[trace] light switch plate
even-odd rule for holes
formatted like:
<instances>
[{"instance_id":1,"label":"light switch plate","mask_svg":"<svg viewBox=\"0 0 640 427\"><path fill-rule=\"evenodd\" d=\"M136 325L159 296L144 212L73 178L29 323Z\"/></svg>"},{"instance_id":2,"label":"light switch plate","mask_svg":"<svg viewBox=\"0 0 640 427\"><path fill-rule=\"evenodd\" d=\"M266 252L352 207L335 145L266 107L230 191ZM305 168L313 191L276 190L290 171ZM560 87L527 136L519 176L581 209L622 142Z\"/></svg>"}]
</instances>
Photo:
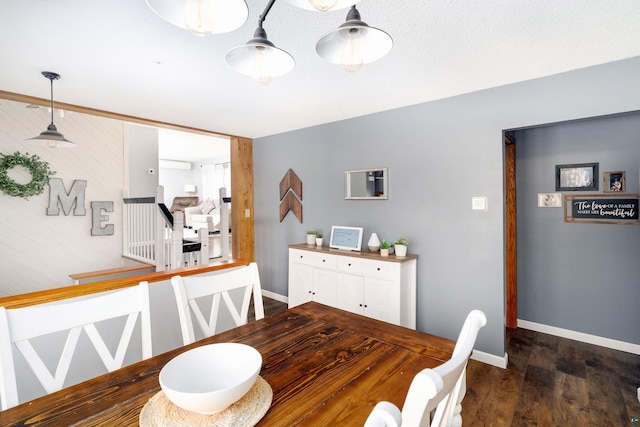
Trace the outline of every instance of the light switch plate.
<instances>
[{"instance_id":1,"label":"light switch plate","mask_svg":"<svg viewBox=\"0 0 640 427\"><path fill-rule=\"evenodd\" d=\"M472 210L479 211L486 211L488 210L487 201L487 197L472 197Z\"/></svg>"}]
</instances>

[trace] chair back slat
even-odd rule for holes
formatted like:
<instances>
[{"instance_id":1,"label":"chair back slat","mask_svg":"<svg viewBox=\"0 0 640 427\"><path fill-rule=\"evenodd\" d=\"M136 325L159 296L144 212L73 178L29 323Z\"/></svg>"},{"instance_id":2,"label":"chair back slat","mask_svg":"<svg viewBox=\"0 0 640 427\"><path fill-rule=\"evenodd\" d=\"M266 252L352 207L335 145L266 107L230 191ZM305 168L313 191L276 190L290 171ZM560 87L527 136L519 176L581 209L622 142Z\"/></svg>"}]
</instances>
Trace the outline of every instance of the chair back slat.
<instances>
[{"instance_id":1,"label":"chair back slat","mask_svg":"<svg viewBox=\"0 0 640 427\"><path fill-rule=\"evenodd\" d=\"M258 270L256 263L251 263L247 266L227 270L206 276L174 276L171 280L176 298L184 344L189 344L195 341L195 333L192 318L192 314L205 337L209 337L217 333L219 308L222 300L237 327L246 323L252 294L256 319L264 318L264 308ZM208 319L204 315L197 299L211 296L211 309ZM237 289L244 289L240 307L238 309L229 292Z\"/></svg>"},{"instance_id":2,"label":"chair back slat","mask_svg":"<svg viewBox=\"0 0 640 427\"><path fill-rule=\"evenodd\" d=\"M19 404L13 350L15 346L47 393L62 389L77 351L79 339L83 330L108 372L121 368L138 319L140 318L142 360L152 356L149 296L147 282L143 282L133 287L27 307L12 309L0 308L0 402L3 409ZM67 331L65 343L53 372L47 367L31 340L47 335ZM113 355L96 327L96 323L111 319L123 318L126 315L126 321L119 337L117 346Z\"/></svg>"}]
</instances>

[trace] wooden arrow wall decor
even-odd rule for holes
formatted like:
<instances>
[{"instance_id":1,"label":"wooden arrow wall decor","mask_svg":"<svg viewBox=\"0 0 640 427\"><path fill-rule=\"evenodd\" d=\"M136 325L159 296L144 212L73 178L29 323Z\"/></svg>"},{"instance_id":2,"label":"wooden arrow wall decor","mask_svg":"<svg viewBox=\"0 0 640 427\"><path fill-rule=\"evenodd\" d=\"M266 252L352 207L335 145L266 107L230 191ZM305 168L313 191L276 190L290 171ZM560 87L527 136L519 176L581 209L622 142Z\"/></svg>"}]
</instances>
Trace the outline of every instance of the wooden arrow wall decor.
<instances>
[{"instance_id":1,"label":"wooden arrow wall decor","mask_svg":"<svg viewBox=\"0 0 640 427\"><path fill-rule=\"evenodd\" d=\"M290 189L294 192L300 201L303 199L302 194L302 182L292 169L289 169L285 174L280 183L280 200L282 200L286 194Z\"/></svg>"},{"instance_id":2,"label":"wooden arrow wall decor","mask_svg":"<svg viewBox=\"0 0 640 427\"><path fill-rule=\"evenodd\" d=\"M292 211L298 219L300 223L303 223L302 214L302 206L301 202L302 198L302 182L292 169L288 169L280 183L280 221L281 223L289 211Z\"/></svg>"}]
</instances>

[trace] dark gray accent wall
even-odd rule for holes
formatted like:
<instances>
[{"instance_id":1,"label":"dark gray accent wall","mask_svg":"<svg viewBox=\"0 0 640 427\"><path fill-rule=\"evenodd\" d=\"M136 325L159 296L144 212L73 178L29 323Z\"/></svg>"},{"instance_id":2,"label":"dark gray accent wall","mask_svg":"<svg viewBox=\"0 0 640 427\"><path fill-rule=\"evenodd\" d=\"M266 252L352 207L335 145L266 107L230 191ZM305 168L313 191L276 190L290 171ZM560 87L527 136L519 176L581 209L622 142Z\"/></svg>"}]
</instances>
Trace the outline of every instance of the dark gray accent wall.
<instances>
[{"instance_id":1,"label":"dark gray accent wall","mask_svg":"<svg viewBox=\"0 0 640 427\"><path fill-rule=\"evenodd\" d=\"M332 225L364 226L366 239L375 231L381 239L393 239L405 234L411 241L409 251L418 255L418 329L455 339L466 315L474 307L486 312L489 324L479 333L477 349L500 357L504 356L504 227L503 130L640 109L640 57L530 81L258 139L254 141L254 183L256 256L264 289L287 296L288 244L305 242L305 230L315 229L328 233ZM344 170L388 166L390 183L388 201L364 201L344 200ZM279 222L279 182L290 167L303 181L303 225L291 214ZM488 211L471 210L472 196L488 197ZM373 87L370 97L377 96Z\"/></svg>"},{"instance_id":2,"label":"dark gray accent wall","mask_svg":"<svg viewBox=\"0 0 640 427\"><path fill-rule=\"evenodd\" d=\"M566 223L561 208L537 208L537 193L555 192L555 165L599 162L599 191L563 193L573 195L603 193L602 173L608 171L626 171L626 193L617 193L617 198L639 192L640 141L640 113L636 113L561 124L516 132L517 188L518 318L547 325L636 344L640 344L640 311L637 304L640 299L640 225Z\"/></svg>"}]
</instances>

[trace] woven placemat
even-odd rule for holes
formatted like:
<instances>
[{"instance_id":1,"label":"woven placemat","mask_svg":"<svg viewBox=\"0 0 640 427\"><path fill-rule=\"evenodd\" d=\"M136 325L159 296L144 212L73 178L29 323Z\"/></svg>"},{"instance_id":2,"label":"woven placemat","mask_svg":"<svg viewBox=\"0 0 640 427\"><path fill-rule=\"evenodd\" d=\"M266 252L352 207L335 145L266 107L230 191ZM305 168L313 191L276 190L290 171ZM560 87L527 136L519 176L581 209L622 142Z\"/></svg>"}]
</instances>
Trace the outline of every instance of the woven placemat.
<instances>
[{"instance_id":1,"label":"woven placemat","mask_svg":"<svg viewBox=\"0 0 640 427\"><path fill-rule=\"evenodd\" d=\"M223 411L212 415L204 415L185 410L173 404L162 391L157 392L144 406L140 414L140 427L179 427L183 426L196 427L229 427L236 426L240 427L253 426L264 417L271 404L273 395L271 386L259 375L257 380L249 391L239 400Z\"/></svg>"}]
</instances>

